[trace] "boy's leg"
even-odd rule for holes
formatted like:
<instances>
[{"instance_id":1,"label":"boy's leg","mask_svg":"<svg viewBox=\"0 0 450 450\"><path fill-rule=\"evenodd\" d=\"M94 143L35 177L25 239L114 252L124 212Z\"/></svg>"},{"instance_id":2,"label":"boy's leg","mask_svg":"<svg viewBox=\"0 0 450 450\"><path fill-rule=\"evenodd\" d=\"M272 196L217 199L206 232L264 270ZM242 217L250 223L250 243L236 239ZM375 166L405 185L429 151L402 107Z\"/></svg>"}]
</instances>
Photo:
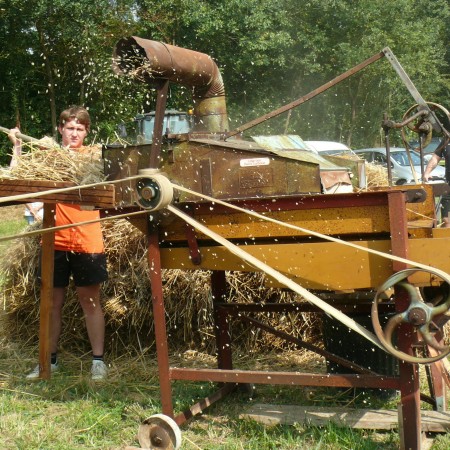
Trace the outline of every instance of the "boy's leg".
<instances>
[{"instance_id":1,"label":"boy's leg","mask_svg":"<svg viewBox=\"0 0 450 450\"><path fill-rule=\"evenodd\" d=\"M100 301L100 284L76 288L79 300L85 316L87 330L92 349L93 355L103 355L104 351L105 323L103 310Z\"/></svg>"}]
</instances>

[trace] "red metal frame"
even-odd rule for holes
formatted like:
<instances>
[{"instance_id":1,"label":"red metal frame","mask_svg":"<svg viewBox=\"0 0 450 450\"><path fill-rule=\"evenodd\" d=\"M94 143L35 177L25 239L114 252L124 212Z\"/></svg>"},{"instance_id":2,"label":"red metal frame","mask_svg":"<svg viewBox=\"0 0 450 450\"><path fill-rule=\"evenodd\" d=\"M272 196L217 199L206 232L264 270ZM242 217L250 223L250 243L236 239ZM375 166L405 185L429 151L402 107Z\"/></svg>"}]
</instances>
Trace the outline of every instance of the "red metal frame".
<instances>
[{"instance_id":1,"label":"red metal frame","mask_svg":"<svg viewBox=\"0 0 450 450\"><path fill-rule=\"evenodd\" d=\"M203 369L171 368L169 362L162 285L160 253L157 228L153 228L149 234L149 247L148 256L151 275L152 295L163 413L173 417L179 425L214 402L222 398L235 388L238 383L273 384L288 385L379 388L401 390L400 428L405 448L420 448L421 430L419 379L418 365L400 362L400 373L399 377L374 374L366 369L353 365L352 369L360 374L332 374L320 375L316 374L267 371L233 370L229 318L237 315L248 323L274 333L301 346L308 347L305 343L275 330L242 314L246 309L251 310L253 305L229 304L225 303L226 293L225 271L212 271L211 280L218 358L218 369ZM392 254L406 258L408 254L408 236L405 204L407 200L407 194L399 190L386 193L359 197L358 205L363 204L365 199L371 204L380 202L383 196L388 205L391 230ZM172 401L171 380L208 381L222 383L218 391L178 415L174 415ZM400 332L398 348L406 352L411 352L414 337L410 327L405 326ZM331 206L335 206L337 198L324 196L321 208L327 207L329 198ZM289 305L265 305L273 311L282 308L289 308ZM393 262L393 272L403 269L405 264ZM402 310L402 298L397 295L395 309ZM194 213L199 214L205 205L199 205ZM341 200L346 196L339 196Z\"/></svg>"}]
</instances>

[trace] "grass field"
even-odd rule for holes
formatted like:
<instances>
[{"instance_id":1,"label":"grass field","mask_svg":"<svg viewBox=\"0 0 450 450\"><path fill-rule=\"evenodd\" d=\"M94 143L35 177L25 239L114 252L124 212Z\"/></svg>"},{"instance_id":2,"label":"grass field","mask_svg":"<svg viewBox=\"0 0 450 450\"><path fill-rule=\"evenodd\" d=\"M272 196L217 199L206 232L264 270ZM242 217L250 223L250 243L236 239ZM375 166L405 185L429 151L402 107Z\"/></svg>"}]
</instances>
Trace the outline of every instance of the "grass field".
<instances>
[{"instance_id":1,"label":"grass field","mask_svg":"<svg viewBox=\"0 0 450 450\"><path fill-rule=\"evenodd\" d=\"M18 205L20 206L9 206L0 208L0 237L13 235L18 233L22 231L26 226L26 222L23 216L24 206ZM8 245L8 241L0 242L0 256L3 248Z\"/></svg>"},{"instance_id":2,"label":"grass field","mask_svg":"<svg viewBox=\"0 0 450 450\"><path fill-rule=\"evenodd\" d=\"M143 419L161 411L156 364L153 355L134 357L127 356L110 362L110 377L107 382L94 384L89 377L89 356L77 358L73 355L62 353L63 366L60 373L54 375L50 381L26 381L22 376L35 362L33 351L5 343L0 354L0 390L1 394L0 449L122 449L127 445L138 445L136 438L138 427ZM368 405L377 406L377 400L360 394L359 398L351 392L338 394L328 389L290 388L275 386L262 386L257 388L255 397L250 400L245 394L237 392L216 404L188 424L181 427L184 449L362 449L398 449L398 436L396 432L382 433L339 428L332 425L323 428L307 427L300 425L266 427L255 422L240 419L239 416L251 402L289 404ZM176 382L173 386L173 397L176 410L180 411L214 390L213 386L206 383L187 383ZM197 361L188 353L172 357L172 364L177 365L204 364L205 360L200 354ZM276 361L276 354L266 358L267 363Z\"/></svg>"},{"instance_id":3,"label":"grass field","mask_svg":"<svg viewBox=\"0 0 450 450\"><path fill-rule=\"evenodd\" d=\"M136 437L139 425L146 417L161 412L158 373L155 355L152 351L129 353L108 361L110 368L108 381L95 384L89 378L90 356L64 351L60 354L61 370L48 381L27 381L23 375L36 364L37 342L31 343L12 342L0 332L0 450L13 449L41 450L91 449L114 450L123 449L128 445L139 446ZM192 450L287 449L399 449L399 439L397 431L379 432L340 428L331 424L322 428L300 425L267 427L252 421L240 419L240 414L252 403L319 405L342 407L396 408L397 399L385 401L366 393L350 390L346 392L322 388L294 387L266 385L257 387L252 399L242 392L236 392L212 406L203 413L181 427L183 441L182 449ZM258 366L258 370L277 367L281 370L323 370L324 365L320 358L299 352L279 352L249 355L248 350L236 351L235 367L244 369ZM174 382L172 387L175 412L180 412L213 391L214 386L207 383ZM181 347L171 352L171 364L175 366L215 366L215 358ZM24 223L19 209L14 218L10 212L0 222L0 233L9 234L22 230ZM450 440L445 434L435 438L432 449L450 449ZM4 319L2 307L0 319L0 331Z\"/></svg>"}]
</instances>

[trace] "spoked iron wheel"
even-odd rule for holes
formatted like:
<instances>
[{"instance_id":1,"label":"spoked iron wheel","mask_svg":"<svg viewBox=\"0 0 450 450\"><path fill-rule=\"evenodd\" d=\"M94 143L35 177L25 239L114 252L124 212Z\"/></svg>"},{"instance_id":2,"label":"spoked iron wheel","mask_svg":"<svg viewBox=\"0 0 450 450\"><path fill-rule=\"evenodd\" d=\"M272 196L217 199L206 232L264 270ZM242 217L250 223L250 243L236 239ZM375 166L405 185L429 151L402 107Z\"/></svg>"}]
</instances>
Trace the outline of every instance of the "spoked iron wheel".
<instances>
[{"instance_id":1,"label":"spoked iron wheel","mask_svg":"<svg viewBox=\"0 0 450 450\"><path fill-rule=\"evenodd\" d=\"M377 291L372 307L372 321L375 332L381 343L386 350L401 360L413 363L428 364L439 360L450 354L450 346L442 342L443 327L450 318L446 314L450 307L450 295L447 288L446 296L439 296L433 301L425 301L421 292L414 286L407 281L408 277L419 271L419 269L406 269L391 276ZM383 328L380 323L379 308L386 299L390 297L389 291L395 287L403 291L407 296L409 302L405 310L397 313L389 319ZM411 324L417 335L417 349L422 348L422 356L414 356L398 349L395 343L396 332L402 324ZM434 278L441 278L438 274L429 271Z\"/></svg>"}]
</instances>

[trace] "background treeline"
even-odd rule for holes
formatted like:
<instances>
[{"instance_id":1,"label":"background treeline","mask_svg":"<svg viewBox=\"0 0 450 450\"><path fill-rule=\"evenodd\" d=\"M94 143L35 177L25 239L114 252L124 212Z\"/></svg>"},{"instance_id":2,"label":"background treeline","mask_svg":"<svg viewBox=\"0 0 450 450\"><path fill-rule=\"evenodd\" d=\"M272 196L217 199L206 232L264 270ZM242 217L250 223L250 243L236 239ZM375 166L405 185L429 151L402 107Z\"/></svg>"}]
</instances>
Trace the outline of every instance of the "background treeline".
<instances>
[{"instance_id":1,"label":"background treeline","mask_svg":"<svg viewBox=\"0 0 450 450\"><path fill-rule=\"evenodd\" d=\"M82 0L73 3L62 0L0 0L0 126L9 128L19 124L23 132L36 137L55 134L56 120L61 109L71 104L83 104L90 108L94 126L91 138L102 142L113 139L117 123L131 121L135 114L154 110L155 94L147 87L115 76L110 68L113 46L122 37L133 35L156 40L207 53L216 60L224 78L231 129L304 95L388 46L392 49L424 99L450 107L450 3L446 0L278 0ZM382 59L363 71L296 109L252 130L249 134L284 133L299 134L303 139L338 140L355 147L380 145L380 124L384 112L397 121L415 102L386 59ZM191 106L189 90L171 85L169 107L184 110ZM9 143L3 133L0 137L0 164L8 163Z\"/></svg>"}]
</instances>

